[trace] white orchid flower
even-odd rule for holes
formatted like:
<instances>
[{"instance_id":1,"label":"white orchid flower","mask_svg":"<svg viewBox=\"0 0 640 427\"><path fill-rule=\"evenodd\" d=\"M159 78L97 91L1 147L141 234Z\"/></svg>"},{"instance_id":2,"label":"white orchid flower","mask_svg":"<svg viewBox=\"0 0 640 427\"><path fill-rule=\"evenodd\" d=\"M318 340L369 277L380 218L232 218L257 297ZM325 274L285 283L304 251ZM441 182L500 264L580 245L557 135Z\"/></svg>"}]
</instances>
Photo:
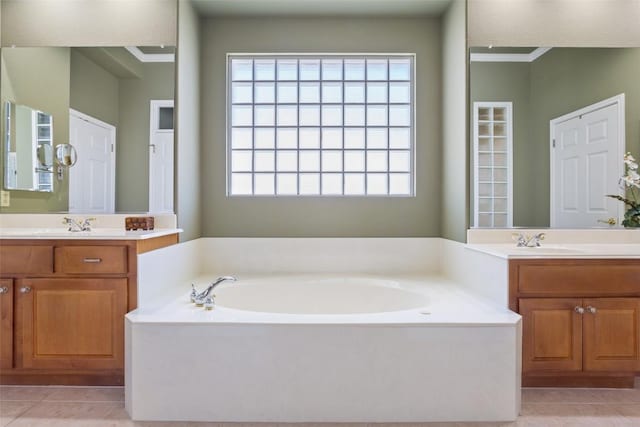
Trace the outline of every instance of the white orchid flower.
<instances>
[{"instance_id":1,"label":"white orchid flower","mask_svg":"<svg viewBox=\"0 0 640 427\"><path fill-rule=\"evenodd\" d=\"M622 180L626 186L631 187L635 187L640 188L640 175L634 172L634 176L629 174L622 177ZM632 172L634 171L629 171Z\"/></svg>"},{"instance_id":2,"label":"white orchid flower","mask_svg":"<svg viewBox=\"0 0 640 427\"><path fill-rule=\"evenodd\" d=\"M638 169L638 165L636 159L630 154L632 153L627 152L624 156L624 162L627 167L632 170L636 170Z\"/></svg>"}]
</instances>

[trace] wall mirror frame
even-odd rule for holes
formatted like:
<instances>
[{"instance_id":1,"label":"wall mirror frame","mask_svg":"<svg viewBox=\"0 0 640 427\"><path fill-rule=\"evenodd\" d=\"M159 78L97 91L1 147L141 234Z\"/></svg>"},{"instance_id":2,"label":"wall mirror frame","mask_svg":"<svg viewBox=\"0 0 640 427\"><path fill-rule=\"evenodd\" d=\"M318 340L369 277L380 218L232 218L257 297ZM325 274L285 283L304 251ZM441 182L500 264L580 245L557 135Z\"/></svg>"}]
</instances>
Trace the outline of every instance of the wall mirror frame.
<instances>
[{"instance_id":1,"label":"wall mirror frame","mask_svg":"<svg viewBox=\"0 0 640 427\"><path fill-rule=\"evenodd\" d=\"M471 183L470 223L472 227L598 228L618 227L626 207L619 201L606 197L607 193L625 195L625 189L620 187L620 178L624 172L623 154L630 151L637 159L640 154L640 48L559 47L544 48L533 47L471 47L469 68L470 92L469 104ZM497 117L488 113L505 111L508 104L512 117Z\"/></svg>"},{"instance_id":2,"label":"wall mirror frame","mask_svg":"<svg viewBox=\"0 0 640 427\"><path fill-rule=\"evenodd\" d=\"M150 168L158 149L154 139L154 116L152 102L169 103L173 111L175 76L175 48L171 46L100 47L19 47L3 48L0 53L2 61L0 89L3 107L1 129L3 144L1 167L2 187L12 192L10 206L0 208L1 213L35 213L58 212L86 213L149 212L150 192L166 194L153 188L154 182L150 177ZM34 149L32 159L41 169L31 185L15 170L24 163L10 148L16 134L10 117L11 105L25 105L42 114L47 113L51 119L49 148ZM55 148L61 144L72 144L77 150L77 161L72 168L65 164L59 171ZM173 137L163 136L163 142L170 145L162 153L173 150ZM90 182L101 182L101 187L87 188ZM168 203L164 212L173 212L173 203ZM162 158L163 170L167 170L167 160ZM170 179L173 182L173 167L169 167ZM97 170L101 176L88 176ZM62 158L66 164L70 158Z\"/></svg>"}]
</instances>

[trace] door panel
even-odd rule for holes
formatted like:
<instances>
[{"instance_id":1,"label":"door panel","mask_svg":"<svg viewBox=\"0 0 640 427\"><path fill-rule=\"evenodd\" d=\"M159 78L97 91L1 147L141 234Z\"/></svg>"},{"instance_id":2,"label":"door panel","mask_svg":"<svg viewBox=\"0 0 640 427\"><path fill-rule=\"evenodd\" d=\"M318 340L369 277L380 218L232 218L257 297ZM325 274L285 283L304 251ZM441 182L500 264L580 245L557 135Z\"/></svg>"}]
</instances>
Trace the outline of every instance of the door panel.
<instances>
[{"instance_id":1,"label":"door panel","mask_svg":"<svg viewBox=\"0 0 640 427\"><path fill-rule=\"evenodd\" d=\"M581 299L561 299L525 298L519 300L520 313L523 317L523 372L558 370L567 371L580 371L582 367L582 315L575 312L574 308L581 305Z\"/></svg>"},{"instance_id":2,"label":"door panel","mask_svg":"<svg viewBox=\"0 0 640 427\"><path fill-rule=\"evenodd\" d=\"M173 100L159 101L151 101L150 122L149 180L149 212L156 213L173 213L174 185L174 151L173 110Z\"/></svg>"},{"instance_id":3,"label":"door panel","mask_svg":"<svg viewBox=\"0 0 640 427\"><path fill-rule=\"evenodd\" d=\"M595 298L585 300L584 305L587 309L584 318L584 370L599 371L640 371L640 345L639 341L640 319L640 298ZM589 307L593 307L594 313L590 312Z\"/></svg>"},{"instance_id":4,"label":"door panel","mask_svg":"<svg viewBox=\"0 0 640 427\"><path fill-rule=\"evenodd\" d=\"M551 214L551 227L592 227L598 225L598 220L605 220L611 217L618 218L620 203L605 195L618 193L619 167L622 157L619 146L618 115L619 105L615 103L595 110L558 122L551 122L554 141L553 156L554 160L552 189L553 201L553 210Z\"/></svg>"},{"instance_id":5,"label":"door panel","mask_svg":"<svg viewBox=\"0 0 640 427\"><path fill-rule=\"evenodd\" d=\"M58 369L123 369L124 316L127 308L127 279L24 279L20 285L21 290L16 297L16 333L20 339L21 344L18 350L20 367L27 368Z\"/></svg>"},{"instance_id":6,"label":"door panel","mask_svg":"<svg viewBox=\"0 0 640 427\"><path fill-rule=\"evenodd\" d=\"M78 161L73 167L69 168L69 210L73 212L94 213L109 213L114 211L115 201L114 177L112 175L114 156L112 148L112 130L97 123L90 122L71 113L70 118L70 143L75 146L78 154Z\"/></svg>"}]
</instances>

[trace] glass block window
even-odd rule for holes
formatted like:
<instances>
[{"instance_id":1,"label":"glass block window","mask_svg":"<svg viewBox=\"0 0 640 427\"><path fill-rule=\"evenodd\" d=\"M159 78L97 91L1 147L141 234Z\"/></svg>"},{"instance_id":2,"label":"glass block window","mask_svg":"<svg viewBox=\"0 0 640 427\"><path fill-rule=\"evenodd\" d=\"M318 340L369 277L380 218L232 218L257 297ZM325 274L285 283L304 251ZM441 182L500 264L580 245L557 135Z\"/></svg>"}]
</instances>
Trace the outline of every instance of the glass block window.
<instances>
[{"instance_id":1,"label":"glass block window","mask_svg":"<svg viewBox=\"0 0 640 427\"><path fill-rule=\"evenodd\" d=\"M324 55L318 56L266 55L228 55L227 194L234 196L414 196L414 57L410 55Z\"/></svg>"}]
</instances>

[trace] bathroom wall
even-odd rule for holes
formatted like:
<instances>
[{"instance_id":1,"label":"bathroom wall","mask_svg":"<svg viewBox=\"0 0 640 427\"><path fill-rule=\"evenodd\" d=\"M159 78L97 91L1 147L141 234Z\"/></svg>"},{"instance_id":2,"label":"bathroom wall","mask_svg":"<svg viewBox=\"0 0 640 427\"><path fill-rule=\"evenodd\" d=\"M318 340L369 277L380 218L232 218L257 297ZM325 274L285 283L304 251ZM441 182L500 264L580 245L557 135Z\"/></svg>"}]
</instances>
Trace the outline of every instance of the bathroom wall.
<instances>
[{"instance_id":1,"label":"bathroom wall","mask_svg":"<svg viewBox=\"0 0 640 427\"><path fill-rule=\"evenodd\" d=\"M176 66L176 93L175 106L176 110L175 139L176 143L175 162L175 199L174 206L178 221L178 226L185 231L180 235L180 241L187 241L201 237L201 207L202 193L200 184L201 162L206 168L210 163L201 159L200 120L200 95L201 91L200 82L200 22L197 14L190 0L183 0L179 2L178 20L178 32Z\"/></svg>"},{"instance_id":2,"label":"bathroom wall","mask_svg":"<svg viewBox=\"0 0 640 427\"><path fill-rule=\"evenodd\" d=\"M71 49L70 90L70 107L73 109L96 118L112 125L118 127L118 109L119 103L118 84L118 78L85 56L76 49Z\"/></svg>"},{"instance_id":3,"label":"bathroom wall","mask_svg":"<svg viewBox=\"0 0 640 427\"><path fill-rule=\"evenodd\" d=\"M2 46L119 46L142 45L175 45L176 39L177 0L2 0L1 5L2 11L1 40Z\"/></svg>"},{"instance_id":4,"label":"bathroom wall","mask_svg":"<svg viewBox=\"0 0 640 427\"><path fill-rule=\"evenodd\" d=\"M468 0L468 40L470 46L578 46L582 47L595 46L640 47L640 1L634 0Z\"/></svg>"},{"instance_id":5,"label":"bathroom wall","mask_svg":"<svg viewBox=\"0 0 640 427\"><path fill-rule=\"evenodd\" d=\"M442 19L442 112L443 116L442 141L441 218L441 237L462 242L466 241L466 234L469 205L467 186L468 186L467 145L468 126L465 119L467 108L467 75L466 32L466 6L463 0L453 0Z\"/></svg>"},{"instance_id":6,"label":"bathroom wall","mask_svg":"<svg viewBox=\"0 0 640 427\"><path fill-rule=\"evenodd\" d=\"M438 236L440 232L441 138L441 80L440 22L438 18L280 18L219 18L202 20L201 116L202 160L202 232L204 236L264 237L275 236L286 237L309 236L367 237ZM226 52L416 52L417 77L416 197L375 198L355 197L226 197L226 123ZM464 222L460 226L459 234L464 230Z\"/></svg>"},{"instance_id":7,"label":"bathroom wall","mask_svg":"<svg viewBox=\"0 0 640 427\"><path fill-rule=\"evenodd\" d=\"M23 49L2 49L1 56L2 67L0 71L0 85L3 89L0 99L2 105L1 109L4 117L4 102L10 101L49 113L53 118L53 141L69 141L69 122L68 118L69 96L70 48L38 48L28 52ZM24 191L11 191L11 206L0 208L0 212L37 212L66 210L68 205L68 187L66 176L64 182L54 180L54 192L48 193ZM2 174L2 184L4 189L4 167L0 167ZM4 136L4 120L3 120L0 129ZM5 154L3 150L0 158L4 160Z\"/></svg>"},{"instance_id":8,"label":"bathroom wall","mask_svg":"<svg viewBox=\"0 0 640 427\"><path fill-rule=\"evenodd\" d=\"M471 62L469 71L470 85L470 107L469 122L473 123L473 102L512 102L513 123L513 169L519 172L513 174L513 193L523 195L531 194L533 182L530 177L538 171L538 165L529 160L536 157L536 148L529 144L529 126L531 118L530 109L530 96L531 90L530 63L505 63ZM530 196L515 198L513 206L513 225L526 224L534 224L536 220ZM473 170L473 141L471 138L469 147L471 170ZM470 199L474 197L473 183L470 187ZM470 224L473 220L473 208L470 208Z\"/></svg>"},{"instance_id":9,"label":"bathroom wall","mask_svg":"<svg viewBox=\"0 0 640 427\"><path fill-rule=\"evenodd\" d=\"M554 48L534 62L522 64L508 63L472 63L471 68L471 100L514 101L514 171L514 193L527 196L514 198L514 226L549 226L549 120L619 94L625 93L626 150L640 157L640 85L637 80L640 69L640 48L610 49L598 49L582 48L578 49Z\"/></svg>"},{"instance_id":10,"label":"bathroom wall","mask_svg":"<svg viewBox=\"0 0 640 427\"><path fill-rule=\"evenodd\" d=\"M148 210L149 180L149 164L150 100L174 100L175 63L143 63L141 78L119 79L119 112L118 121L119 125L117 137L118 145L116 155L116 211L125 212L143 212Z\"/></svg>"}]
</instances>

